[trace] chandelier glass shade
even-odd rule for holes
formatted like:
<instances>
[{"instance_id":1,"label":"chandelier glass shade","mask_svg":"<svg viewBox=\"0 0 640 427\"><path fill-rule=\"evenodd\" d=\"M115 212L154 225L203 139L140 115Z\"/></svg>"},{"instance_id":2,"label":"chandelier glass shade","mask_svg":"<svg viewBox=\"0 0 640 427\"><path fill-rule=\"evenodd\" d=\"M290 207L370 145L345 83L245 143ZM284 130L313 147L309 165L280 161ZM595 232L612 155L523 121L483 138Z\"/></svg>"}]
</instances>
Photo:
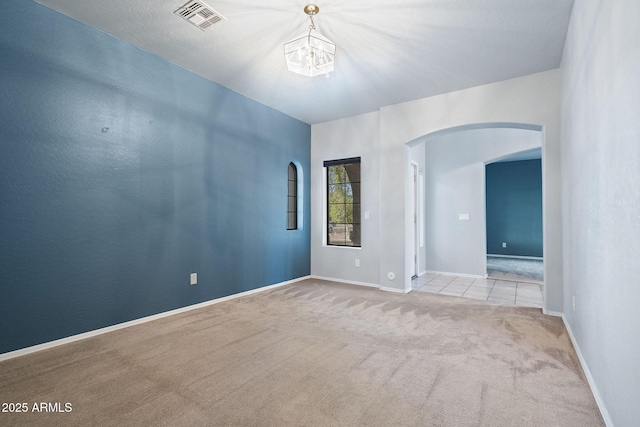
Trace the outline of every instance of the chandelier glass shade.
<instances>
[{"instance_id":1,"label":"chandelier glass shade","mask_svg":"<svg viewBox=\"0 0 640 427\"><path fill-rule=\"evenodd\" d=\"M309 27L309 31L296 37L284 44L285 59L289 70L296 73L311 77L323 74L327 75L334 70L334 63L336 47L334 43L317 31L312 16L318 13L319 9L316 5L307 5L304 10L309 16L311 23Z\"/></svg>"}]
</instances>

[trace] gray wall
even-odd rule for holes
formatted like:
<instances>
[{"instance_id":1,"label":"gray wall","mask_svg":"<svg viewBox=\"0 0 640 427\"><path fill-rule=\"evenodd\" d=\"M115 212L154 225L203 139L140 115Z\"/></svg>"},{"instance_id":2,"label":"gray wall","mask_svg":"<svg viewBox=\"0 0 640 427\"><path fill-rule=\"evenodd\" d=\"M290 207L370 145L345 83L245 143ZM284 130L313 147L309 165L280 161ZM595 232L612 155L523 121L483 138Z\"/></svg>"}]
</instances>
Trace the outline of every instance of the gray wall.
<instances>
[{"instance_id":1,"label":"gray wall","mask_svg":"<svg viewBox=\"0 0 640 427\"><path fill-rule=\"evenodd\" d=\"M486 273L485 193L484 176L486 163L499 159L514 153L525 151L541 146L541 132L521 129L480 129L449 133L431 138L425 142L426 152L426 228L427 270L455 274L466 274L484 277ZM459 221L459 213L466 213L470 215L470 221Z\"/></svg>"},{"instance_id":2,"label":"gray wall","mask_svg":"<svg viewBox=\"0 0 640 427\"><path fill-rule=\"evenodd\" d=\"M373 174L369 180L372 186L369 190L363 189L363 211L368 209L372 211L371 221L364 220L367 231L363 228L363 247L366 238L370 239L371 251L365 253L363 248L360 256L378 265L378 272L357 271L353 266L354 253L344 260L345 248L326 248L322 242L322 216L314 216L312 234L312 274L346 280L361 281L378 285L384 289L406 292L410 290L410 278L413 267L410 257L404 256L410 251L409 226L412 214L408 208L411 148L423 138L450 130L505 127L543 130L542 158L544 182L543 190L545 231L544 240L545 252L549 259L545 263L545 311L559 313L562 308L562 256L560 195L559 116L559 70L545 72L382 108L379 112L312 125L312 212L322 212L323 193L321 160L361 155L367 157ZM388 271L395 274L395 280L388 279Z\"/></svg>"},{"instance_id":3,"label":"gray wall","mask_svg":"<svg viewBox=\"0 0 640 427\"><path fill-rule=\"evenodd\" d=\"M559 101L560 75L558 70L549 71L382 108L380 112L380 177L382 200L381 208L380 267L380 283L382 287L405 291L410 290L410 275L411 265L407 256L406 237L410 216L405 208L407 195L398 191L399 188L407 188L410 155L408 145L420 138L450 129L486 127L518 127L542 129L544 135L542 157L544 183L543 190L544 252L547 259L544 265L545 273L545 312L560 313L562 309L562 263L560 169L560 105ZM396 273L395 280L386 279L389 271Z\"/></svg>"},{"instance_id":4,"label":"gray wall","mask_svg":"<svg viewBox=\"0 0 640 427\"><path fill-rule=\"evenodd\" d=\"M564 254L564 317L574 336L578 350L586 363L598 399L610 424L622 427L638 425L640 418L640 284L640 2L635 0L599 1L576 0L562 63L562 158ZM575 296L575 311L571 302Z\"/></svg>"},{"instance_id":5,"label":"gray wall","mask_svg":"<svg viewBox=\"0 0 640 427\"><path fill-rule=\"evenodd\" d=\"M378 271L380 248L380 196L379 165L380 161L379 144L379 113L375 112L350 118L328 122L312 126L311 167L311 184L312 188L311 201L312 216L311 259L311 275L338 279L372 285L378 285ZM361 248L327 246L325 241L324 220L326 215L324 174L323 161L361 156L361 196L362 230ZM360 259L360 267L355 267L355 259ZM364 219L365 212L369 212L371 219Z\"/></svg>"}]
</instances>

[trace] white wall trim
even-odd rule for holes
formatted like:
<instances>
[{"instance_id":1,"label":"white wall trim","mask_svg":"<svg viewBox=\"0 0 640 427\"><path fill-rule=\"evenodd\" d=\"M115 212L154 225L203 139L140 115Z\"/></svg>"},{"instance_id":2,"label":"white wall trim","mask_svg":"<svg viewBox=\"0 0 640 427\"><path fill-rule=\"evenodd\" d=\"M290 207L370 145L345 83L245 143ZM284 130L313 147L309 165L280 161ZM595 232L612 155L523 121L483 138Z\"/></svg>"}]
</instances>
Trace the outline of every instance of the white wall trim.
<instances>
[{"instance_id":1,"label":"white wall trim","mask_svg":"<svg viewBox=\"0 0 640 427\"><path fill-rule=\"evenodd\" d=\"M425 273L437 274L441 275L454 276L463 277L478 278L483 279L487 277L484 275L480 275L468 274L460 273L444 272L431 270L427 270Z\"/></svg>"},{"instance_id":2,"label":"white wall trim","mask_svg":"<svg viewBox=\"0 0 640 427\"><path fill-rule=\"evenodd\" d=\"M615 427L603 400L596 385L595 381L582 354L577 342L572 331L569 323L564 315L562 315L562 319L571 341L579 359L582 368L584 372L604 421L607 427Z\"/></svg>"},{"instance_id":3,"label":"white wall trim","mask_svg":"<svg viewBox=\"0 0 640 427\"><path fill-rule=\"evenodd\" d=\"M425 276L423 275L427 274L427 270L424 270L420 272L418 276L418 277Z\"/></svg>"},{"instance_id":4,"label":"white wall trim","mask_svg":"<svg viewBox=\"0 0 640 427\"><path fill-rule=\"evenodd\" d=\"M487 254L487 256L501 258L523 259L532 260L538 260L543 261L543 257L526 256L508 255L491 254Z\"/></svg>"},{"instance_id":5,"label":"white wall trim","mask_svg":"<svg viewBox=\"0 0 640 427\"><path fill-rule=\"evenodd\" d=\"M227 296L203 302L141 318L79 334L48 342L0 354L0 362L33 353L89 338L122 329L170 316L205 307L226 301L298 282L309 278L312 276L305 276L298 278L262 287Z\"/></svg>"},{"instance_id":6,"label":"white wall trim","mask_svg":"<svg viewBox=\"0 0 640 427\"><path fill-rule=\"evenodd\" d=\"M562 312L553 311L549 311L545 309L543 309L543 314L556 317L562 317L564 316Z\"/></svg>"},{"instance_id":7,"label":"white wall trim","mask_svg":"<svg viewBox=\"0 0 640 427\"><path fill-rule=\"evenodd\" d=\"M379 289L383 291L397 293L403 293L401 294L407 293L411 290L407 291L400 289L396 288L386 287L380 286Z\"/></svg>"},{"instance_id":8,"label":"white wall trim","mask_svg":"<svg viewBox=\"0 0 640 427\"><path fill-rule=\"evenodd\" d=\"M353 281L327 277L314 275L312 275L308 277L311 279L323 280L342 283L347 284L362 286L368 287L379 288L379 285L365 282Z\"/></svg>"},{"instance_id":9,"label":"white wall trim","mask_svg":"<svg viewBox=\"0 0 640 427\"><path fill-rule=\"evenodd\" d=\"M340 279L321 276L313 275L309 278L313 279L329 281L353 285L369 287L379 289L383 291L398 293L403 293L401 294L409 293L412 289L405 290L396 288L388 287L381 286L377 284L347 280Z\"/></svg>"}]
</instances>

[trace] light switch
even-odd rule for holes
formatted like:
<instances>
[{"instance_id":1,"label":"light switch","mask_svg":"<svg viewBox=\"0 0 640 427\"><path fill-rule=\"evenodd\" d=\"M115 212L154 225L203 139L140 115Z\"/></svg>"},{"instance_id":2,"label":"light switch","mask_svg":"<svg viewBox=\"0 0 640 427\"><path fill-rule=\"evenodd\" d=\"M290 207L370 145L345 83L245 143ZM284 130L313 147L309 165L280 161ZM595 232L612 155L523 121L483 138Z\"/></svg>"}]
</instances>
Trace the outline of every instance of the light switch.
<instances>
[{"instance_id":1,"label":"light switch","mask_svg":"<svg viewBox=\"0 0 640 427\"><path fill-rule=\"evenodd\" d=\"M468 213L459 213L459 221L469 221L470 219L470 214Z\"/></svg>"},{"instance_id":2,"label":"light switch","mask_svg":"<svg viewBox=\"0 0 640 427\"><path fill-rule=\"evenodd\" d=\"M369 211L365 211L364 216L364 218L368 220L369 218L370 220L370 213Z\"/></svg>"}]
</instances>

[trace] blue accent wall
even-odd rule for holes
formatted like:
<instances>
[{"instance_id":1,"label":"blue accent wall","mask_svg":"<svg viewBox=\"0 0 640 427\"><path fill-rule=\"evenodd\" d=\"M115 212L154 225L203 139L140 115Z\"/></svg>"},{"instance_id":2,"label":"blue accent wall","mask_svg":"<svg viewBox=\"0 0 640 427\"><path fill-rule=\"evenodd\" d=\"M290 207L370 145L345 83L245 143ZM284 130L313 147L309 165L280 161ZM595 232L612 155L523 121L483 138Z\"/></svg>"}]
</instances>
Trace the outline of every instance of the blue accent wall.
<instances>
[{"instance_id":1,"label":"blue accent wall","mask_svg":"<svg viewBox=\"0 0 640 427\"><path fill-rule=\"evenodd\" d=\"M16 8L7 8L0 18L0 245L0 353L6 352L310 274L310 251L309 214L310 126L207 80L136 47L28 0ZM292 160L301 165L304 173L304 230L286 231L287 191L287 166ZM189 274L198 272L198 285L189 286Z\"/></svg>"},{"instance_id":2,"label":"blue accent wall","mask_svg":"<svg viewBox=\"0 0 640 427\"><path fill-rule=\"evenodd\" d=\"M527 160L522 161L494 163L486 165L486 202L487 254L543 257L542 224L542 187L541 160ZM507 248L502 247L503 242L507 242Z\"/></svg>"}]
</instances>

